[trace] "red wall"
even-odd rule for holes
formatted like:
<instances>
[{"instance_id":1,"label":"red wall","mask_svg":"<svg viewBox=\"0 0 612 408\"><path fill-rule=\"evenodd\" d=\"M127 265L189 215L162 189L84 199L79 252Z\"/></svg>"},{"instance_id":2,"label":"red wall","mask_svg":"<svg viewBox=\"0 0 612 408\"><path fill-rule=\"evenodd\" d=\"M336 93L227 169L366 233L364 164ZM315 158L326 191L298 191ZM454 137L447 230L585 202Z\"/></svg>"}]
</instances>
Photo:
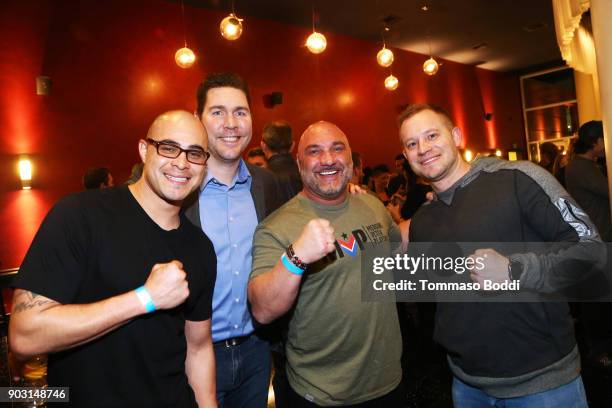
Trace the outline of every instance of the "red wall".
<instances>
[{"instance_id":1,"label":"red wall","mask_svg":"<svg viewBox=\"0 0 612 408\"><path fill-rule=\"evenodd\" d=\"M397 50L393 71L401 83L395 92L386 91L382 83L388 72L376 65L374 57L381 45L327 33L328 49L319 56L311 55L303 45L309 30L247 17L242 39L230 43L219 36L218 26L223 14L186 6L187 41L199 58L196 66L186 70L177 67L173 59L174 53L184 43L179 2L132 0L63 2L47 0L11 0L4 2L0 15L0 166L3 176L0 182L0 269L19 266L37 228L50 206L63 194L81 189L81 176L88 167L108 165L119 182L127 178L130 168L137 161L136 140L144 135L153 117L166 110L178 108L195 109L195 89L207 72L227 70L236 71L250 82L253 100L254 136L252 144L259 143L261 128L269 120L286 119L291 123L297 136L310 123L323 118L336 123L349 135L353 150L363 153L367 165L389 162L400 149L395 121L399 106L412 102L427 101L446 106L467 135L467 146L474 150L524 144L517 76L492 72L446 61L436 76L426 78L421 69L425 56ZM34 190L21 192L16 169L18 154L31 154L34 162ZM35 79L39 74L52 77L53 87L50 96L36 96ZM273 91L283 91L283 104L272 109L263 107L262 97ZM484 110L494 113L491 123L484 120Z\"/></svg>"}]
</instances>

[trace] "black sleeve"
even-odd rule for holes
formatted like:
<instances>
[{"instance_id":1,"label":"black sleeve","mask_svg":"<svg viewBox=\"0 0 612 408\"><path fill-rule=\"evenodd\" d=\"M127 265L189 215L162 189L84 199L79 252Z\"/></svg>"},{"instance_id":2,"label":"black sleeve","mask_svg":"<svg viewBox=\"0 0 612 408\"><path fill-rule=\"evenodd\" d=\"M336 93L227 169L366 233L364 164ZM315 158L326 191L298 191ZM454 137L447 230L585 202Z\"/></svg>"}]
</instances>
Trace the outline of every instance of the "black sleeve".
<instances>
[{"instance_id":1,"label":"black sleeve","mask_svg":"<svg viewBox=\"0 0 612 408\"><path fill-rule=\"evenodd\" d=\"M90 230L85 213L85 207L77 195L72 195L62 200L53 207L43 221L31 245L21 266L14 287L24 289L39 294L63 304L73 303L78 289L87 271L87 262L90 243Z\"/></svg>"},{"instance_id":2,"label":"black sleeve","mask_svg":"<svg viewBox=\"0 0 612 408\"><path fill-rule=\"evenodd\" d=\"M194 271L188 271L188 282L190 293L185 305L185 319L192 321L203 321L211 318L212 314L212 301L217 269L217 261L215 251L212 243L202 230L194 230L195 235L193 241L197 244L192 248L197 259L194 263Z\"/></svg>"},{"instance_id":3,"label":"black sleeve","mask_svg":"<svg viewBox=\"0 0 612 408\"><path fill-rule=\"evenodd\" d=\"M523 219L534 230L540 234L542 241L548 243L546 250L511 255L509 259L521 261L524 269L521 278L521 287L544 293L552 293L568 287L583 279L590 273L602 268L605 263L605 247L601 241L591 220L554 178L543 170L534 174L535 179L521 172L515 172L515 187Z\"/></svg>"}]
</instances>

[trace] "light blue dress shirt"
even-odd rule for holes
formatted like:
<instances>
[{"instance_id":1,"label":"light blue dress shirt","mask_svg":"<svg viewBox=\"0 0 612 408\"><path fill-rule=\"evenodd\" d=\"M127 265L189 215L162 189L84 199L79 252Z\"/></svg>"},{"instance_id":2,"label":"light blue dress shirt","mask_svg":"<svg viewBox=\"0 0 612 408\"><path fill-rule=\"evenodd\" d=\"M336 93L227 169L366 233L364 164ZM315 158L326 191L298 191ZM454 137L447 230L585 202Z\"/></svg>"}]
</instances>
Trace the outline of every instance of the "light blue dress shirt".
<instances>
[{"instance_id":1,"label":"light blue dress shirt","mask_svg":"<svg viewBox=\"0 0 612 408\"><path fill-rule=\"evenodd\" d=\"M214 289L213 300L212 331L213 343L230 338L250 335L254 331L252 319L247 306L247 286L252 264L252 242L255 229L258 223L255 207L250 191L252 178L245 164L241 159L236 175L229 186L219 182L209 170L204 180L199 199L200 218L203 230L213 243L217 259L217 277Z\"/></svg>"}]
</instances>

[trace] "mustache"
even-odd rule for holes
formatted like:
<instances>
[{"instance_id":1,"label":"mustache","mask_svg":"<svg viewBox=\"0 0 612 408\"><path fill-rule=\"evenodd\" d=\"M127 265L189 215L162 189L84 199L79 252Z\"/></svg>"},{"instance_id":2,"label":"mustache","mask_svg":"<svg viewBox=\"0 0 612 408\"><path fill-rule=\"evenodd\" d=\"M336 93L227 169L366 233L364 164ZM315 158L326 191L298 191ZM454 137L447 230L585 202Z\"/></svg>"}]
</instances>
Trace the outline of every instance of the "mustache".
<instances>
[{"instance_id":1,"label":"mustache","mask_svg":"<svg viewBox=\"0 0 612 408\"><path fill-rule=\"evenodd\" d=\"M319 166L313 170L316 172L333 171L338 171L340 172L344 170L344 166L332 165L328 166Z\"/></svg>"}]
</instances>

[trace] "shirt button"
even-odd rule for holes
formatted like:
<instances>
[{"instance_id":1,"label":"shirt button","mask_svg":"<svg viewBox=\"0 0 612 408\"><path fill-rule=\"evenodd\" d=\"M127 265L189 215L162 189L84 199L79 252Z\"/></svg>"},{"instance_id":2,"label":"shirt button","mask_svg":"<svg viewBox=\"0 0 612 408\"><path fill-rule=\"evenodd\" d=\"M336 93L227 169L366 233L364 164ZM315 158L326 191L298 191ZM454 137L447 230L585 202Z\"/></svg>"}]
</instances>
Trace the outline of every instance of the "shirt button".
<instances>
[{"instance_id":1,"label":"shirt button","mask_svg":"<svg viewBox=\"0 0 612 408\"><path fill-rule=\"evenodd\" d=\"M236 275L239 275L239 271L235 270L237 271L234 271L235 276Z\"/></svg>"},{"instance_id":2,"label":"shirt button","mask_svg":"<svg viewBox=\"0 0 612 408\"><path fill-rule=\"evenodd\" d=\"M234 329L238 329L238 325L236 323L234 326Z\"/></svg>"},{"instance_id":3,"label":"shirt button","mask_svg":"<svg viewBox=\"0 0 612 408\"><path fill-rule=\"evenodd\" d=\"M238 303L239 302L239 298L235 298L235 302Z\"/></svg>"},{"instance_id":4,"label":"shirt button","mask_svg":"<svg viewBox=\"0 0 612 408\"><path fill-rule=\"evenodd\" d=\"M233 248L237 248L237 244L233 244L232 246Z\"/></svg>"},{"instance_id":5,"label":"shirt button","mask_svg":"<svg viewBox=\"0 0 612 408\"><path fill-rule=\"evenodd\" d=\"M229 221L234 221L234 217L230 216L229 219Z\"/></svg>"}]
</instances>

